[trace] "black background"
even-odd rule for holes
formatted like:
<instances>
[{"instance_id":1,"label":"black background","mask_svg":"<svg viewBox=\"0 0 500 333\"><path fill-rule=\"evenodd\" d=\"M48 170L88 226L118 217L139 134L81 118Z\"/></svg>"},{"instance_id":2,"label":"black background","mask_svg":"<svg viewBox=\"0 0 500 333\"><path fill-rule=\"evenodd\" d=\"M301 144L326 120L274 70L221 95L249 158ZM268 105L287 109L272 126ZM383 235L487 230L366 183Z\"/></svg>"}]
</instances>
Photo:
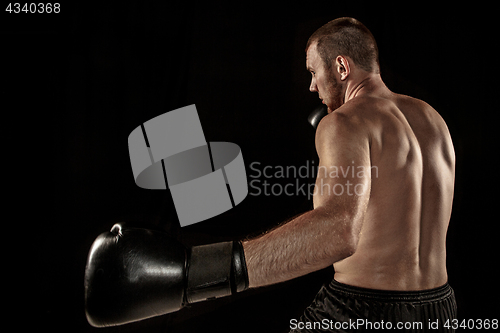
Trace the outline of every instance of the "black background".
<instances>
[{"instance_id":1,"label":"black background","mask_svg":"<svg viewBox=\"0 0 500 333\"><path fill-rule=\"evenodd\" d=\"M237 143L242 149L248 176L257 175L249 167L252 162L275 166L302 166L317 160L314 145L314 130L305 122L310 111L320 104L316 94L308 92L310 75L305 69L305 44L310 34L329 20L348 15L361 20L374 34L379 44L383 80L393 91L423 99L436 108L450 127L457 156L455 201L447 241L449 282L456 291L460 319L498 318L498 289L494 287L498 279L497 189L495 183L499 161L492 124L499 107L493 103L497 62L494 58L499 31L487 14L497 10L474 3L435 9L431 4L403 2L398 6L369 2L296 2L260 5L250 2L204 2L128 1L92 4L76 1L61 4L61 14L10 14L1 9L2 34L1 95L5 205L4 256L5 294L15 294L9 304L19 326L73 332L198 332L208 328L223 332L286 332L291 318L297 318L334 271L328 269L279 285L253 290L228 298L191 306L176 313L120 327L97 330L87 323L84 315L83 276L88 249L97 235L119 221L132 221L140 225L166 229L189 245L236 239L260 232L312 207L312 203L305 195L281 196L250 195L232 211L178 231L175 211L168 192L143 190L134 185L126 143L129 133L140 124L160 114L191 104L196 104L207 141L227 141ZM267 180L272 184L296 181L292 178ZM312 177L300 180L301 184L313 183Z\"/></svg>"}]
</instances>

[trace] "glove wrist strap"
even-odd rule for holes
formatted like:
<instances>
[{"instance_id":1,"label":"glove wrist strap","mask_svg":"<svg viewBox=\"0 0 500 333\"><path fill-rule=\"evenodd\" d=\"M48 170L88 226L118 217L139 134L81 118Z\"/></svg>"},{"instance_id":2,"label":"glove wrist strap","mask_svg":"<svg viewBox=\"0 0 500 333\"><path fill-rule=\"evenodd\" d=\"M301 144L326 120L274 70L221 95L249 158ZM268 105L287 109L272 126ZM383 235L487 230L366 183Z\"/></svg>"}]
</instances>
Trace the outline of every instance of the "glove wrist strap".
<instances>
[{"instance_id":1,"label":"glove wrist strap","mask_svg":"<svg viewBox=\"0 0 500 333\"><path fill-rule=\"evenodd\" d=\"M196 246L191 249L187 278L186 299L188 303L192 303L231 295L233 293L242 291L248 288L248 277L243 248L241 242L224 242L212 244Z\"/></svg>"},{"instance_id":2,"label":"glove wrist strap","mask_svg":"<svg viewBox=\"0 0 500 333\"><path fill-rule=\"evenodd\" d=\"M243 247L241 241L234 241L233 244L233 252L232 269L233 273L232 280L232 293L239 292L248 289L249 284L247 268Z\"/></svg>"}]
</instances>

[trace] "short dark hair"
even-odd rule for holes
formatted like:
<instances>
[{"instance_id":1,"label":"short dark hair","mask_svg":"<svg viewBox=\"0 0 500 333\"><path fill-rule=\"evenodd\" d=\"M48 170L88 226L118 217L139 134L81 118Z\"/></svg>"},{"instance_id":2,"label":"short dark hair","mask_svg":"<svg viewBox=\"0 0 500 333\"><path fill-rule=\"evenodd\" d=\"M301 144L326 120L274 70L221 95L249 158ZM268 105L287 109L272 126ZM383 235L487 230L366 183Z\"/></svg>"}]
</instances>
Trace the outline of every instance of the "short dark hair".
<instances>
[{"instance_id":1,"label":"short dark hair","mask_svg":"<svg viewBox=\"0 0 500 333\"><path fill-rule=\"evenodd\" d=\"M342 17L331 21L324 25L312 34L307 43L306 47L306 51L313 43L317 42L317 51L327 68L331 67L333 62L337 56L341 55L350 57L359 67L368 72L380 73L378 49L375 39L371 32L360 22L354 18Z\"/></svg>"}]
</instances>

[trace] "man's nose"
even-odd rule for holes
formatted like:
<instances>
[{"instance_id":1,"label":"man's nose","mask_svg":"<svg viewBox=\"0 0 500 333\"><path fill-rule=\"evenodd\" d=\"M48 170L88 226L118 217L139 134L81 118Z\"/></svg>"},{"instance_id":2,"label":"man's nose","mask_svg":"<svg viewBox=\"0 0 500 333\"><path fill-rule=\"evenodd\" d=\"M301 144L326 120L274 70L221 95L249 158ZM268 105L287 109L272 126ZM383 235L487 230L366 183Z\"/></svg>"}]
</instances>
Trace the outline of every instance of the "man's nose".
<instances>
[{"instance_id":1,"label":"man's nose","mask_svg":"<svg viewBox=\"0 0 500 333\"><path fill-rule=\"evenodd\" d=\"M313 78L311 81L311 83L309 89L312 92L318 92L317 86L316 84L316 80Z\"/></svg>"}]
</instances>

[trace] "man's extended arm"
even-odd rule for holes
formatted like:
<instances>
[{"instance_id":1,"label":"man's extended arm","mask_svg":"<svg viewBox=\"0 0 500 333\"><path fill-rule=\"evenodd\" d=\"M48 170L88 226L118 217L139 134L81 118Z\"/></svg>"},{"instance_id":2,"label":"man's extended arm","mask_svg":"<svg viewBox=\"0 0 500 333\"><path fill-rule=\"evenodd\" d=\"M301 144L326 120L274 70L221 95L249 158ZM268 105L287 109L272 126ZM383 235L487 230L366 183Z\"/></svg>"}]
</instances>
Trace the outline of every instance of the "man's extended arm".
<instances>
[{"instance_id":1,"label":"man's extended arm","mask_svg":"<svg viewBox=\"0 0 500 333\"><path fill-rule=\"evenodd\" d=\"M248 271L250 287L257 287L286 281L324 268L351 255L355 252L370 193L371 178L369 140L362 127L351 117L336 112L323 119L318 128L316 138L316 145L320 161L314 195L314 209L299 216L285 224L259 237L243 243Z\"/></svg>"}]
</instances>

